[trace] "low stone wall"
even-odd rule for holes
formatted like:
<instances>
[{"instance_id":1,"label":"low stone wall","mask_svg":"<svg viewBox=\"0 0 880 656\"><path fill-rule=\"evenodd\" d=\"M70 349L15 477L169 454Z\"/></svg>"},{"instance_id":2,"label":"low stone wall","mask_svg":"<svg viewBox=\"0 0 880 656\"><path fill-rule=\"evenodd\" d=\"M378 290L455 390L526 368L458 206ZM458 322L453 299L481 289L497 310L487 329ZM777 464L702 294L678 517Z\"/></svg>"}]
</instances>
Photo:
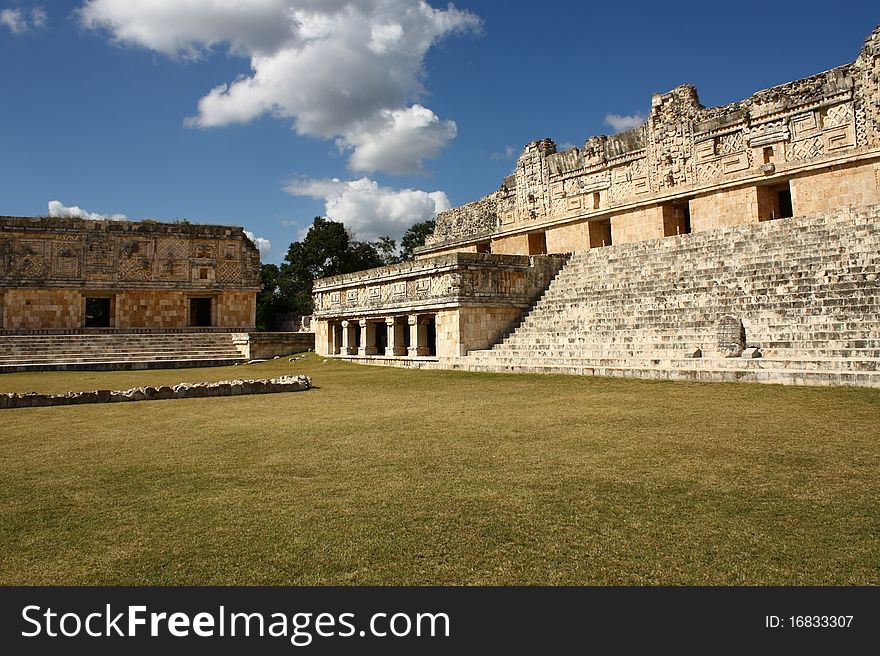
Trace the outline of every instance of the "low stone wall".
<instances>
[{"instance_id":1,"label":"low stone wall","mask_svg":"<svg viewBox=\"0 0 880 656\"><path fill-rule=\"evenodd\" d=\"M305 391L311 387L311 378L304 375L296 375L264 380L236 380L205 383L181 383L175 386L139 387L124 391L99 390L88 392L70 392L59 395L32 393L0 393L0 409L73 405L97 403L104 403L192 398L200 398Z\"/></svg>"},{"instance_id":2,"label":"low stone wall","mask_svg":"<svg viewBox=\"0 0 880 656\"><path fill-rule=\"evenodd\" d=\"M243 356L249 359L265 359L315 350L315 332L252 332L250 333L241 333L233 335L233 341L238 349L242 352Z\"/></svg>"}]
</instances>

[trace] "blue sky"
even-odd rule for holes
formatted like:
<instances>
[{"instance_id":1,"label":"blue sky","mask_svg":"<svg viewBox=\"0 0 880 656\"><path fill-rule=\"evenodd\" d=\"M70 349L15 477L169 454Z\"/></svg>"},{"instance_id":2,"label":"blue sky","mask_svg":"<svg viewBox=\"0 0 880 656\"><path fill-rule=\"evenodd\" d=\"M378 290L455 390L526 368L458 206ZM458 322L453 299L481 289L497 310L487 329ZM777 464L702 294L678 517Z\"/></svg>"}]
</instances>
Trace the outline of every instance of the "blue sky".
<instances>
[{"instance_id":1,"label":"blue sky","mask_svg":"<svg viewBox=\"0 0 880 656\"><path fill-rule=\"evenodd\" d=\"M559 144L580 145L590 135L615 132L630 117L647 114L651 93L692 82L707 107L739 100L760 89L804 77L853 60L880 16L877 3L744 2L716 5L704 3L456 2L454 6L416 0L127 0L0 0L0 215L45 215L52 200L55 213L82 211L96 214L241 225L264 240L264 261L278 262L316 214L345 221L360 237L399 236L407 226L445 208L474 200L497 188L526 142L549 136Z\"/></svg>"}]
</instances>

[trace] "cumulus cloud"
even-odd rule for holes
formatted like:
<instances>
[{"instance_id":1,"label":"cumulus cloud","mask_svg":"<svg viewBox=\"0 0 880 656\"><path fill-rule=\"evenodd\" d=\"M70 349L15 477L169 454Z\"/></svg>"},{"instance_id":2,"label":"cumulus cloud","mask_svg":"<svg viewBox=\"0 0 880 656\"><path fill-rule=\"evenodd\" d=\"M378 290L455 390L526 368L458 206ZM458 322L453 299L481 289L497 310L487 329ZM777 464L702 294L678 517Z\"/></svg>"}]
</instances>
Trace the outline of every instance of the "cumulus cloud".
<instances>
[{"instance_id":1,"label":"cumulus cloud","mask_svg":"<svg viewBox=\"0 0 880 656\"><path fill-rule=\"evenodd\" d=\"M643 124L646 118L645 116L639 113L631 115L608 114L605 118L605 123L611 126L616 132L620 132L634 128Z\"/></svg>"},{"instance_id":2,"label":"cumulus cloud","mask_svg":"<svg viewBox=\"0 0 880 656\"><path fill-rule=\"evenodd\" d=\"M244 233L256 246L260 252L261 256L267 256L271 249L271 243L269 240L262 237L257 237L252 231L245 230Z\"/></svg>"},{"instance_id":3,"label":"cumulus cloud","mask_svg":"<svg viewBox=\"0 0 880 656\"><path fill-rule=\"evenodd\" d=\"M456 136L457 127L454 121L442 121L428 108L417 104L405 109L383 111L378 122L370 121L363 125L356 125L336 141L342 149L351 148L350 167L355 171L368 173L380 170L397 174L424 173L423 159L436 158L443 147Z\"/></svg>"},{"instance_id":4,"label":"cumulus cloud","mask_svg":"<svg viewBox=\"0 0 880 656\"><path fill-rule=\"evenodd\" d=\"M48 202L48 213L49 217L58 218L76 218L94 220L128 220L127 216L123 214L111 214L109 215L89 212L77 206L68 207L56 199Z\"/></svg>"},{"instance_id":5,"label":"cumulus cloud","mask_svg":"<svg viewBox=\"0 0 880 656\"><path fill-rule=\"evenodd\" d=\"M398 239L413 223L433 218L440 212L449 209L451 205L445 193L441 191L427 192L421 190L407 189L399 190L381 186L366 176L360 179L345 181L337 179L313 179L303 178L290 181L284 190L293 195L324 200L326 217L343 223L361 239L372 240L384 234Z\"/></svg>"},{"instance_id":6,"label":"cumulus cloud","mask_svg":"<svg viewBox=\"0 0 880 656\"><path fill-rule=\"evenodd\" d=\"M455 122L441 119L417 101L423 94L424 58L428 50L441 39L454 33L480 29L480 20L471 13L454 8L436 9L423 0L156 0L135 3L128 0L87 0L78 12L82 25L108 31L116 42L149 48L173 57L197 59L220 47L250 60L251 73L215 87L199 100L197 114L187 119L187 126L206 128L247 122L265 114L291 121L297 134L335 140L340 147L351 154L350 167L360 173L381 170L399 174L423 171L422 160L434 157L456 134Z\"/></svg>"},{"instance_id":7,"label":"cumulus cloud","mask_svg":"<svg viewBox=\"0 0 880 656\"><path fill-rule=\"evenodd\" d=\"M39 29L46 25L48 16L44 8L37 6L30 9L30 11L20 8L0 10L0 24L6 27L14 34L23 34L33 29Z\"/></svg>"}]
</instances>

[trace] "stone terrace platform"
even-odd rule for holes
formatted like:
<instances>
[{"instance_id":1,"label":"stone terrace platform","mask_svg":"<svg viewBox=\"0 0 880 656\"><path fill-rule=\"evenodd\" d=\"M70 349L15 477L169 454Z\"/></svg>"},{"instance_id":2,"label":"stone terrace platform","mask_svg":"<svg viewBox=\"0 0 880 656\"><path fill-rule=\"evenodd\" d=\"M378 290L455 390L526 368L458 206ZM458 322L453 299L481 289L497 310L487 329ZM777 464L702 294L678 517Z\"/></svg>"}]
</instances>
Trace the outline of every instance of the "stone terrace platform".
<instances>
[{"instance_id":1,"label":"stone terrace platform","mask_svg":"<svg viewBox=\"0 0 880 656\"><path fill-rule=\"evenodd\" d=\"M57 370L113 370L224 366L246 361L247 357L235 342L233 333L210 332L176 333L133 333L54 335L0 335L0 373Z\"/></svg>"},{"instance_id":2,"label":"stone terrace platform","mask_svg":"<svg viewBox=\"0 0 880 656\"><path fill-rule=\"evenodd\" d=\"M471 351L465 356L441 359L437 366L474 371L558 373L678 380L767 382L788 384L880 386L880 206L869 206L595 249L574 255L514 332L489 349ZM731 344L730 326L742 326L741 344ZM762 357L726 357L751 346L759 350L743 353Z\"/></svg>"}]
</instances>

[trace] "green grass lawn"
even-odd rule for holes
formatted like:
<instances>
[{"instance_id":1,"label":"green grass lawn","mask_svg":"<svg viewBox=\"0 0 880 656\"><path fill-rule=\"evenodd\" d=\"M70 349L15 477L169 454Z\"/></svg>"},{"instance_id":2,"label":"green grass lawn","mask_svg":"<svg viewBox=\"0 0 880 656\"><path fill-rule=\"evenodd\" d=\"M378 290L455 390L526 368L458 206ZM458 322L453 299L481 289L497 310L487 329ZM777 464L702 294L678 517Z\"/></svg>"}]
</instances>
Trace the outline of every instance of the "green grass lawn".
<instances>
[{"instance_id":1,"label":"green grass lawn","mask_svg":"<svg viewBox=\"0 0 880 656\"><path fill-rule=\"evenodd\" d=\"M560 376L500 375L404 370L358 366L312 356L292 364L285 359L236 368L136 372L7 374L0 376L0 391L62 392L297 373L311 374L316 388L302 393L0 411L0 584L880 584L880 391L739 384L671 383Z\"/></svg>"}]
</instances>

